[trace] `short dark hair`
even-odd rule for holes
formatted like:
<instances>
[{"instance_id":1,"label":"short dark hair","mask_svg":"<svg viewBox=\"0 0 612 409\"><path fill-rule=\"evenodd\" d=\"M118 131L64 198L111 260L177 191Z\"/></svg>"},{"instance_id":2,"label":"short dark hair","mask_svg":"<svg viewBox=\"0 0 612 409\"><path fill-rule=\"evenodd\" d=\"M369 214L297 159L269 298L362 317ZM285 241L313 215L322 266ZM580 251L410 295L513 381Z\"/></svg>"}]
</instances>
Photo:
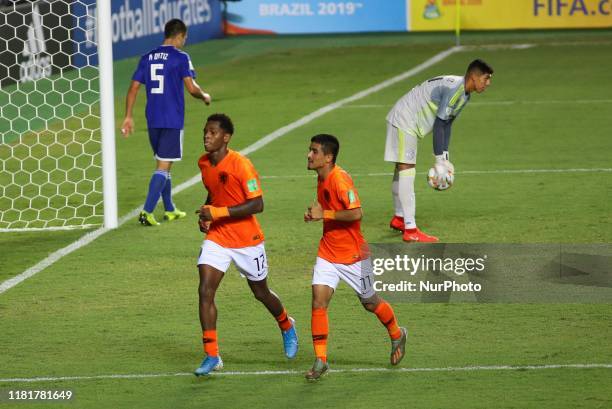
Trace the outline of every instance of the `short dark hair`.
<instances>
[{"instance_id":1,"label":"short dark hair","mask_svg":"<svg viewBox=\"0 0 612 409\"><path fill-rule=\"evenodd\" d=\"M233 135L234 131L234 126L232 120L226 114L222 113L216 113L211 115L207 118L207 122L215 121L219 123L220 128L221 128L226 132L232 135Z\"/></svg>"},{"instance_id":2,"label":"short dark hair","mask_svg":"<svg viewBox=\"0 0 612 409\"><path fill-rule=\"evenodd\" d=\"M166 39L174 37L181 34L185 34L187 31L187 26L182 20L178 19L171 19L165 24L164 33Z\"/></svg>"},{"instance_id":3,"label":"short dark hair","mask_svg":"<svg viewBox=\"0 0 612 409\"><path fill-rule=\"evenodd\" d=\"M481 74L490 74L492 75L494 71L492 67L481 59L475 59L469 64L467 69L466 74L469 74L473 72L477 72Z\"/></svg>"},{"instance_id":4,"label":"short dark hair","mask_svg":"<svg viewBox=\"0 0 612 409\"><path fill-rule=\"evenodd\" d=\"M324 154L330 154L333 156L333 160L332 160L335 165L336 159L338 155L340 147L338 139L334 136L329 134L319 134L311 137L311 143L317 143L321 145Z\"/></svg>"}]
</instances>

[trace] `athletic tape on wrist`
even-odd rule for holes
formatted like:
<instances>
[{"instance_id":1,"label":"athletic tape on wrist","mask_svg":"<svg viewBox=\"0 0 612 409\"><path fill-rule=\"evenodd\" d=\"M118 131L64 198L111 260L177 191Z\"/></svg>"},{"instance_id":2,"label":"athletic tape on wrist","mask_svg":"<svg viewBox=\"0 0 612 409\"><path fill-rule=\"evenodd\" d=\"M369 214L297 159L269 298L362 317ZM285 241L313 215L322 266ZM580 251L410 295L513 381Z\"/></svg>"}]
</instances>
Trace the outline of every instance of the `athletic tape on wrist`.
<instances>
[{"instance_id":1,"label":"athletic tape on wrist","mask_svg":"<svg viewBox=\"0 0 612 409\"><path fill-rule=\"evenodd\" d=\"M323 213L323 217L324 219L335 220L336 216L335 211L331 210L324 210Z\"/></svg>"},{"instance_id":2,"label":"athletic tape on wrist","mask_svg":"<svg viewBox=\"0 0 612 409\"><path fill-rule=\"evenodd\" d=\"M229 217L229 211L228 207L216 207L210 206L209 209L214 222L214 220L217 220L221 218L228 217Z\"/></svg>"}]
</instances>

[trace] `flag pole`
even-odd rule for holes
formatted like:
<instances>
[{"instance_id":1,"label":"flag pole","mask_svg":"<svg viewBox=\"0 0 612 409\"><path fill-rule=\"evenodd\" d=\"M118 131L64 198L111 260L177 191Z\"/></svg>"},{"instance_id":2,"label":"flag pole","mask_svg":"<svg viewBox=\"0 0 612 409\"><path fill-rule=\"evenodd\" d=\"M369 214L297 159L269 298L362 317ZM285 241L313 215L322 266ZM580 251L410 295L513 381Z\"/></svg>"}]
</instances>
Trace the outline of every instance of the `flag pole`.
<instances>
[{"instance_id":1,"label":"flag pole","mask_svg":"<svg viewBox=\"0 0 612 409\"><path fill-rule=\"evenodd\" d=\"M461 20L461 1L463 0L456 0L456 13L455 30L456 42L456 46L460 46L460 40Z\"/></svg>"}]
</instances>

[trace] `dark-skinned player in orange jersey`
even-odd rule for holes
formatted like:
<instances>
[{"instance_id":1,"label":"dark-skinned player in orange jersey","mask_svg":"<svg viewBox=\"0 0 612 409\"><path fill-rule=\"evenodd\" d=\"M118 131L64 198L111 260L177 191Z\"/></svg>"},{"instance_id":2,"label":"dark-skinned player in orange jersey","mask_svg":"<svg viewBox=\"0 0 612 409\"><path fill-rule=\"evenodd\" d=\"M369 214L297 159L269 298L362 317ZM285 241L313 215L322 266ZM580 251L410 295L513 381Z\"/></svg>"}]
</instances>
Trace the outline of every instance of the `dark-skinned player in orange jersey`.
<instances>
[{"instance_id":1,"label":"dark-skinned player in orange jersey","mask_svg":"<svg viewBox=\"0 0 612 409\"><path fill-rule=\"evenodd\" d=\"M196 376L205 375L223 366L219 352L216 327L217 313L215 302L215 295L221 281L231 262L235 264L241 275L245 276L248 284L256 299L262 303L275 318L281 331L286 356L291 359L296 356L298 349L298 341L293 318L289 317L278 296L268 288L267 281L268 268L264 244L264 235L254 214L264 211L262 192L258 175L250 160L239 153L227 148L235 129L231 120L226 114L215 114L208 117L204 130L204 146L207 153L200 158L198 163L202 174L202 180L208 192L208 199L199 211L200 217L199 223L201 232L208 233L202 245L198 263L200 280L199 289L199 313L203 336L204 351L206 355L200 366L195 371Z\"/></svg>"}]
</instances>

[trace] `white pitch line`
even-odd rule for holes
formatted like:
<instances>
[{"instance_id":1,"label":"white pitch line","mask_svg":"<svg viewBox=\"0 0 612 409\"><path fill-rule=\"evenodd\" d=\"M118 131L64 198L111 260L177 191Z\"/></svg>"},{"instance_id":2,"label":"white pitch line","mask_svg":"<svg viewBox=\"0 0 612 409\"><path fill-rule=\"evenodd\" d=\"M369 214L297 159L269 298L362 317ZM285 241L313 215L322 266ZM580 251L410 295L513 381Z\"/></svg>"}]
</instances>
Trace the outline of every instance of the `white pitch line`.
<instances>
[{"instance_id":1,"label":"white pitch line","mask_svg":"<svg viewBox=\"0 0 612 409\"><path fill-rule=\"evenodd\" d=\"M478 45L468 45L464 46L465 49L470 51L475 50L485 50L489 51L494 50L498 50L511 49L522 50L531 48L536 47L537 44L523 43L525 44L500 44Z\"/></svg>"},{"instance_id":2,"label":"white pitch line","mask_svg":"<svg viewBox=\"0 0 612 409\"><path fill-rule=\"evenodd\" d=\"M591 104L612 103L612 99L585 99L571 100L519 100L497 101L492 101L470 102L469 106L485 106L492 105L490 106L505 105L535 105L558 104ZM353 105L348 105L343 108L365 109L370 108L381 108L385 107L390 109L392 105L380 104L357 104Z\"/></svg>"},{"instance_id":3,"label":"white pitch line","mask_svg":"<svg viewBox=\"0 0 612 409\"><path fill-rule=\"evenodd\" d=\"M275 140L297 128L310 122L346 104L365 97L413 76L443 60L451 54L461 51L463 47L452 47L435 55L424 62L407 71L348 97L323 107L263 137L254 143L240 151L243 155L247 155L260 149ZM1 283L0 290L1 294L43 270L74 251L87 245L110 230L102 227L86 234L78 240L63 248L56 251L35 265L16 276ZM177 186L173 191L174 195L200 182L201 176L198 174ZM136 208L119 220L119 226L136 216L141 209Z\"/></svg>"},{"instance_id":4,"label":"white pitch line","mask_svg":"<svg viewBox=\"0 0 612 409\"><path fill-rule=\"evenodd\" d=\"M543 173L573 173L596 172L612 172L612 168L573 168L569 169L536 169L496 170L484 171L482 170L464 171L457 172L457 174L520 174Z\"/></svg>"},{"instance_id":5,"label":"white pitch line","mask_svg":"<svg viewBox=\"0 0 612 409\"><path fill-rule=\"evenodd\" d=\"M612 364L593 363L591 364L559 364L537 365L504 365L482 366L450 367L393 368L361 368L331 369L330 373L365 373L370 372L375 373L386 372L407 373L430 372L466 372L489 371L515 371L538 370L565 369L612 369ZM188 373L182 372L180 373L140 374L125 374L82 376L45 377L23 378L0 378L0 383L24 383L70 381L90 380L121 379L140 379L170 377L194 376L194 373ZM213 372L211 376L267 376L290 375L301 375L305 371L293 370L268 370L266 371L223 371Z\"/></svg>"},{"instance_id":6,"label":"white pitch line","mask_svg":"<svg viewBox=\"0 0 612 409\"><path fill-rule=\"evenodd\" d=\"M474 102L469 105L515 105L513 104L522 105L536 105L559 104L589 104L608 103L612 103L612 99L579 99L575 100L521 100L499 101L488 101Z\"/></svg>"},{"instance_id":7,"label":"white pitch line","mask_svg":"<svg viewBox=\"0 0 612 409\"><path fill-rule=\"evenodd\" d=\"M488 170L469 170L456 172L457 175L469 175L492 174L522 174L545 173L603 173L612 172L612 168L571 168L569 169L524 169ZM302 174L300 175L264 175L259 178L264 179L282 179L305 178L314 178L317 176L313 174ZM370 177L391 176L394 174L390 172L381 172L377 173L367 173L365 174L351 173L352 178L363 177ZM424 175L428 172L417 172L418 175Z\"/></svg>"}]
</instances>

